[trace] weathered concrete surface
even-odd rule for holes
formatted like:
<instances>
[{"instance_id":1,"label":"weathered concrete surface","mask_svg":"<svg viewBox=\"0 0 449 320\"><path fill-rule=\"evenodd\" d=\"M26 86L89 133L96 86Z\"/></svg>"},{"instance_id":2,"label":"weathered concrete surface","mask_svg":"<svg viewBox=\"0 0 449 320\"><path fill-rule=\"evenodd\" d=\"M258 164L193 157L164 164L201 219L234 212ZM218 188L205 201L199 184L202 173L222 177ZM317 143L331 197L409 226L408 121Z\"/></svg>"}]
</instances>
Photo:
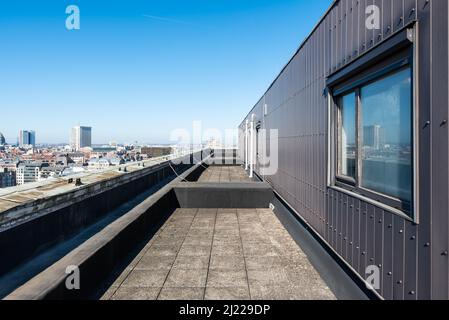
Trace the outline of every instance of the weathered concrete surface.
<instances>
[{"instance_id":1,"label":"weathered concrete surface","mask_svg":"<svg viewBox=\"0 0 449 320\"><path fill-rule=\"evenodd\" d=\"M241 166L210 166L203 172L201 176L198 180L198 182L218 183L219 182L223 183L224 182L250 182L250 179L244 170Z\"/></svg>"},{"instance_id":2,"label":"weathered concrete surface","mask_svg":"<svg viewBox=\"0 0 449 320\"><path fill-rule=\"evenodd\" d=\"M226 299L280 300L336 299L333 294L310 263L307 257L290 236L270 209L178 209L105 293L101 299L134 300L179 300L219 300Z\"/></svg>"},{"instance_id":3,"label":"weathered concrete surface","mask_svg":"<svg viewBox=\"0 0 449 320\"><path fill-rule=\"evenodd\" d=\"M85 173L67 177L52 179L42 182L31 183L21 186L10 188L0 189L0 231L47 213L64 207L80 201L142 177L148 175L149 172L156 170L161 167L167 166L169 160L151 160L142 162L115 167L99 172ZM84 185L76 187L74 183L68 183L69 178L75 180L79 177ZM196 157L200 159L203 157L200 152Z\"/></svg>"},{"instance_id":4,"label":"weathered concrete surface","mask_svg":"<svg viewBox=\"0 0 449 320\"><path fill-rule=\"evenodd\" d=\"M172 190L173 186L197 169L199 165L197 165L182 174L176 179L148 198L124 215L109 225L58 261L4 298L10 300L59 299L76 299L89 297L108 276L111 271L124 259L145 239L159 229L160 225L177 207L177 200ZM83 283L80 290L67 290L65 286L66 270L67 266L78 266L80 271Z\"/></svg>"},{"instance_id":5,"label":"weathered concrete surface","mask_svg":"<svg viewBox=\"0 0 449 320\"><path fill-rule=\"evenodd\" d=\"M82 186L76 187L74 183L69 184L66 177L45 183L33 184L22 186L17 189L0 191L0 211L6 207L1 205L6 203L11 207L7 210L0 213L0 275L4 275L20 265L28 261L49 248L68 239L77 233L88 227L121 205L161 183L177 177L174 171L183 172L193 162L188 159L194 155L187 155L176 159L176 164L169 161L150 161L123 166L120 172L116 169L82 176ZM194 154L200 160L203 156L203 152L198 152Z\"/></svg>"}]
</instances>

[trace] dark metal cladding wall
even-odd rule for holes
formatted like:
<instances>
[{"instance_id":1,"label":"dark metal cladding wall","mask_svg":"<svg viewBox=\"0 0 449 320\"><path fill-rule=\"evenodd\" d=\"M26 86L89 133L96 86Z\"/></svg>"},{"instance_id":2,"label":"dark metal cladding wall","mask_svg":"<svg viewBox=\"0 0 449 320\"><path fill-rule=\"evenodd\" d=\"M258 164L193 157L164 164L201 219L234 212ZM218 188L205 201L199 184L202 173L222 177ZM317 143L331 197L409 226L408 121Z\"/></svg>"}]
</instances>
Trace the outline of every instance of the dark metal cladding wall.
<instances>
[{"instance_id":1,"label":"dark metal cladding wall","mask_svg":"<svg viewBox=\"0 0 449 320\"><path fill-rule=\"evenodd\" d=\"M279 169L276 174L265 178L274 188L327 242L348 264L364 278L366 265L379 265L382 275L380 294L386 299L448 299L449 274L447 250L449 245L448 228L448 180L448 125L443 121L448 119L448 0L343 0L335 2L323 19L240 126L240 135L244 133L245 121L254 113L257 121L261 121L263 129L279 129ZM419 225L414 224L390 212L327 187L327 101L324 93L326 77L347 64L416 18L419 25L419 99L419 198ZM379 6L382 14L381 30L371 31L365 28L365 8L372 4ZM263 107L266 102L269 113L264 117Z\"/></svg>"}]
</instances>

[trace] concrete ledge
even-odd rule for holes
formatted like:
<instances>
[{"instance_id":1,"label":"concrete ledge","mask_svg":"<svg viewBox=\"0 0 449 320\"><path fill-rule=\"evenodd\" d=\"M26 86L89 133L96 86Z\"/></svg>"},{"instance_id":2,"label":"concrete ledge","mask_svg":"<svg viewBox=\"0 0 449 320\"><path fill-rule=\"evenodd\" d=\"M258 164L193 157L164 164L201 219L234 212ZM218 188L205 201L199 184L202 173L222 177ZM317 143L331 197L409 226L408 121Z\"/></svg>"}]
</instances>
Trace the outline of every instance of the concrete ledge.
<instances>
[{"instance_id":1,"label":"concrete ledge","mask_svg":"<svg viewBox=\"0 0 449 320\"><path fill-rule=\"evenodd\" d=\"M0 250L1 254L0 265L0 274L4 274L43 251L56 244L64 241L81 230L94 223L119 206L135 197L146 190L164 181L168 181L176 177L169 165L165 164L141 172L139 176L131 179L125 176L121 176L113 182L109 181L101 182L100 184L111 184L116 186L103 189L100 193L91 189L97 186L89 186L72 194L62 205L56 205L54 199L49 200L53 207L49 206L47 210L40 210L36 208L32 217L7 229L0 232ZM184 171L184 168L180 168L180 172Z\"/></svg>"},{"instance_id":2,"label":"concrete ledge","mask_svg":"<svg viewBox=\"0 0 449 320\"><path fill-rule=\"evenodd\" d=\"M84 185L73 190L46 197L39 198L30 202L26 202L6 212L0 213L0 251L1 255L0 262L0 275L4 275L23 263L31 259L51 247L68 239L82 230L96 222L121 205L129 201L154 186L171 181L176 177L175 171L180 173L193 166L188 161L189 155L176 160L185 160L186 164L180 163L174 164L168 161L149 167L142 167L138 170L89 184ZM204 154L200 152L194 155L198 158L202 158ZM7 225L2 224L7 217L9 221Z\"/></svg>"},{"instance_id":3,"label":"concrete ledge","mask_svg":"<svg viewBox=\"0 0 449 320\"><path fill-rule=\"evenodd\" d=\"M57 262L17 289L4 299L9 300L70 299L79 299L89 297L108 276L110 271L123 259L157 227L170 216L173 211L180 206L172 188L194 171L198 169L199 164L182 174L176 179L91 238ZM68 266L78 266L80 272L81 290L67 290L65 284L67 275L65 271Z\"/></svg>"},{"instance_id":4,"label":"concrete ledge","mask_svg":"<svg viewBox=\"0 0 449 320\"><path fill-rule=\"evenodd\" d=\"M184 182L178 184L173 188L181 208L268 208L270 203L274 198L274 194L269 184L261 182L237 183L188 183Z\"/></svg>"}]
</instances>

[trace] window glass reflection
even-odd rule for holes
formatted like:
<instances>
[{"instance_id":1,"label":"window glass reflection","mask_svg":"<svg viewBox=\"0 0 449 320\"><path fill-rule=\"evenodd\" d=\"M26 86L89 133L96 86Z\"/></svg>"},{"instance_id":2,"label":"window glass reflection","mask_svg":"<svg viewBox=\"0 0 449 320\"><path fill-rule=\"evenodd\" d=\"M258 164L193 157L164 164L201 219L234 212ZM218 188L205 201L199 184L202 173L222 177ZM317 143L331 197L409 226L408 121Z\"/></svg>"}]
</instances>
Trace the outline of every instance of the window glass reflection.
<instances>
[{"instance_id":1,"label":"window glass reflection","mask_svg":"<svg viewBox=\"0 0 449 320\"><path fill-rule=\"evenodd\" d=\"M356 178L356 98L355 93L351 93L351 94L344 96L341 103L341 115L340 138L341 139L340 146L340 174L347 177Z\"/></svg>"},{"instance_id":2,"label":"window glass reflection","mask_svg":"<svg viewBox=\"0 0 449 320\"><path fill-rule=\"evenodd\" d=\"M361 88L361 107L362 121L361 125L362 147L362 163L361 186L365 188L403 200L411 202L412 198L412 145L411 80L411 72L409 68L387 77Z\"/></svg>"}]
</instances>

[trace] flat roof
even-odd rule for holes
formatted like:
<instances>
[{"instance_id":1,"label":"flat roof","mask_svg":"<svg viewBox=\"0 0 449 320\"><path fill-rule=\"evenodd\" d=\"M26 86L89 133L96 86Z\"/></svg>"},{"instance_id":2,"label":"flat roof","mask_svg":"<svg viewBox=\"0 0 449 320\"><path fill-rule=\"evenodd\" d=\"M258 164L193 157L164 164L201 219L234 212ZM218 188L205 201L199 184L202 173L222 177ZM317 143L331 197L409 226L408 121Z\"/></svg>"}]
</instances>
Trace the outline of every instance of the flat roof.
<instances>
[{"instance_id":1,"label":"flat roof","mask_svg":"<svg viewBox=\"0 0 449 320\"><path fill-rule=\"evenodd\" d=\"M177 210L102 296L103 300L267 300L335 300L335 296L310 262L307 257L283 226L271 209L177 209Z\"/></svg>"}]
</instances>

